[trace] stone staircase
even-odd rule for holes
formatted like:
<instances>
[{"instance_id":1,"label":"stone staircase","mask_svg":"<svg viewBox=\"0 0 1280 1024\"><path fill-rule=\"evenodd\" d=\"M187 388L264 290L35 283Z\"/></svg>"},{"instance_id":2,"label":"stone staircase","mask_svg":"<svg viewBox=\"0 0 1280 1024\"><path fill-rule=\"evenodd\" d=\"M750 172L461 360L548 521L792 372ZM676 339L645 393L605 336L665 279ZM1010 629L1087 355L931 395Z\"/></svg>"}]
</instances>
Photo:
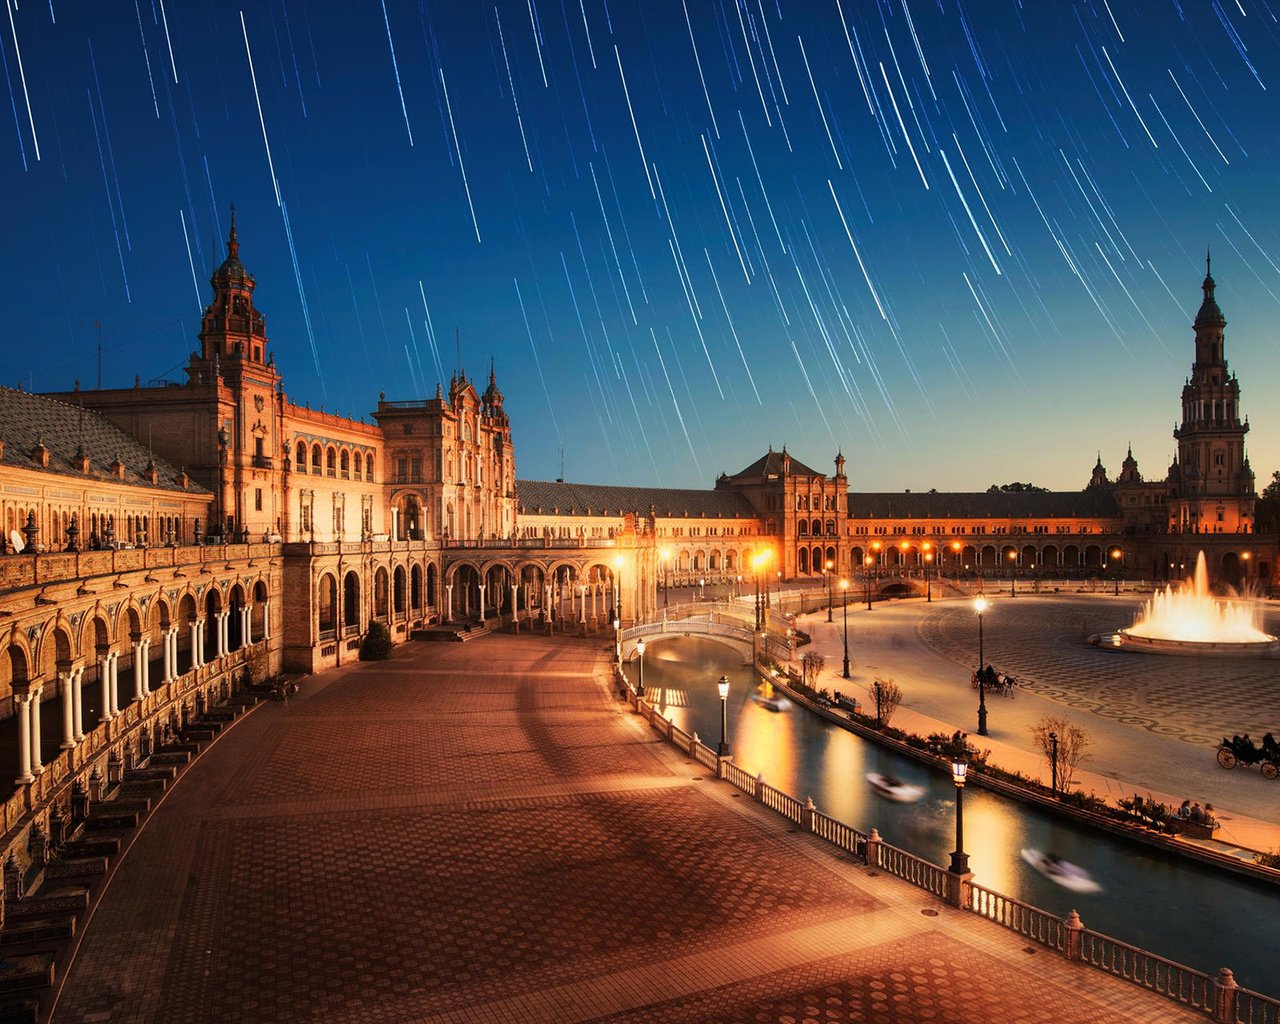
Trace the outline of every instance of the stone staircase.
<instances>
[{"instance_id":1,"label":"stone staircase","mask_svg":"<svg viewBox=\"0 0 1280 1024\"><path fill-rule=\"evenodd\" d=\"M134 767L111 767L109 781L95 767L87 787L73 782L69 807L54 807L47 831L35 825L28 846L31 862L20 867L11 853L3 872L4 899L0 907L0 1024L42 1024L48 1015L59 970L73 951L81 921L100 897L114 862L166 791L176 783L196 755L233 722L264 699L266 689L253 688L232 694L227 702L210 708L190 722L182 739L175 736Z\"/></svg>"},{"instance_id":2,"label":"stone staircase","mask_svg":"<svg viewBox=\"0 0 1280 1024\"><path fill-rule=\"evenodd\" d=\"M414 630L411 634L412 640L448 642L466 642L491 633L493 620L487 620L482 624L477 622L465 623L438 624Z\"/></svg>"}]
</instances>

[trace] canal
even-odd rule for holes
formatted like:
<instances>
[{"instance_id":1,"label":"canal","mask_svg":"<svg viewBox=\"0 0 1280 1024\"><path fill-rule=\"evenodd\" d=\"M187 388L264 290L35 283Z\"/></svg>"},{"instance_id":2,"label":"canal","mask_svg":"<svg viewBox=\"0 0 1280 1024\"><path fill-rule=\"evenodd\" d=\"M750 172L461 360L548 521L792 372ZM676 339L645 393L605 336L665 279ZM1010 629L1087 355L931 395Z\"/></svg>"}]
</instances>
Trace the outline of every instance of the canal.
<instances>
[{"instance_id":1,"label":"canal","mask_svg":"<svg viewBox=\"0 0 1280 1024\"><path fill-rule=\"evenodd\" d=\"M1097 832L973 785L965 790L965 847L977 883L1061 916L1075 908L1087 927L1213 975L1223 965L1233 970L1239 985L1280 998L1280 980L1275 971L1276 948L1280 940L1280 890ZM817 809L865 832L876 826L884 840L945 867L954 844L954 787L949 775L906 759L797 707L778 713L752 701L753 673L727 647L708 640L679 637L650 644L645 655L644 678L647 698L679 727L714 747L720 738L720 705L716 684L722 673L730 678L729 738L737 765L801 800L811 796ZM1021 857L1023 847L1053 852L1085 868L1103 888L1096 894L1069 893L1032 869ZM888 774L925 789L925 797L913 804L897 804L879 797L865 780L868 773Z\"/></svg>"}]
</instances>

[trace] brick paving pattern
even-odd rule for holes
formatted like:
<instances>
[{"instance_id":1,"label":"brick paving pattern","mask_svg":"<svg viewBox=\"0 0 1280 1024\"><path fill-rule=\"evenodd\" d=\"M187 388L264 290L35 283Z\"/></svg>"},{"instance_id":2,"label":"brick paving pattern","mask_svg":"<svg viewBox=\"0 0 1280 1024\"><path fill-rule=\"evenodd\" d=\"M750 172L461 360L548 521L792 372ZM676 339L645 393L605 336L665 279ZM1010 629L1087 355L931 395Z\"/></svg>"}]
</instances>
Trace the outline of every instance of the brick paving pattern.
<instances>
[{"instance_id":1,"label":"brick paving pattern","mask_svg":"<svg viewBox=\"0 0 1280 1024\"><path fill-rule=\"evenodd\" d=\"M1124 603L1060 597L1051 602L1029 597L999 602L999 626L988 631L984 645L987 662L1017 677L1021 685L1051 700L1191 744L1217 744L1224 735L1248 732L1257 738L1280 726L1280 691L1274 686L1280 663L1269 658L1155 656L1099 650L1084 643L1090 634L1113 631L1133 622L1134 606ZM940 604L919 624L919 637L933 649L964 664L972 664L976 653L974 614L967 603ZM1280 616L1269 610L1262 623L1267 631L1280 636Z\"/></svg>"},{"instance_id":2,"label":"brick paving pattern","mask_svg":"<svg viewBox=\"0 0 1280 1024\"><path fill-rule=\"evenodd\" d=\"M1051 1022L1196 1020L1169 1003L1058 958L896 880L868 872L731 790L664 744L611 697L605 653L582 642L494 636L468 645L410 644L388 663L353 666L307 682L299 699L263 708L211 749L149 821L100 904L60 993L53 1021L149 1024L153 1022L586 1022Z\"/></svg>"}]
</instances>

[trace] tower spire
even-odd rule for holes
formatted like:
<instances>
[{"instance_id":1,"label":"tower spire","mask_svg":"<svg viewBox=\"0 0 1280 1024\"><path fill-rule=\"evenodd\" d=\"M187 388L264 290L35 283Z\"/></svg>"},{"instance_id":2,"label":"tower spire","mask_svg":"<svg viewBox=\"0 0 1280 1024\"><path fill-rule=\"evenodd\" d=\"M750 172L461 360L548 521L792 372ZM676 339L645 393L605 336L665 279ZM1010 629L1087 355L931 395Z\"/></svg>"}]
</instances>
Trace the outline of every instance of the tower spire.
<instances>
[{"instance_id":1,"label":"tower spire","mask_svg":"<svg viewBox=\"0 0 1280 1024\"><path fill-rule=\"evenodd\" d=\"M227 243L228 252L228 256L232 258L238 257L238 242L235 215L235 205L233 201L230 205L230 224L229 235Z\"/></svg>"}]
</instances>

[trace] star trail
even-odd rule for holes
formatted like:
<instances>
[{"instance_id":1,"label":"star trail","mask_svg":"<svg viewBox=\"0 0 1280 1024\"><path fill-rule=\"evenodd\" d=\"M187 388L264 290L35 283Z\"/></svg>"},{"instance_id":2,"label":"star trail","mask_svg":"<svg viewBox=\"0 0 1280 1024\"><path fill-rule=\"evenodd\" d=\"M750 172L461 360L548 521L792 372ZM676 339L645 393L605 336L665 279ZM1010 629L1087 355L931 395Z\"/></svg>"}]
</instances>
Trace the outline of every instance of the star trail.
<instances>
[{"instance_id":1,"label":"star trail","mask_svg":"<svg viewBox=\"0 0 1280 1024\"><path fill-rule=\"evenodd\" d=\"M394 0L337 5L296 0L60 5L4 0L0 160L4 205L5 383L46 391L94 381L100 321L106 388L182 378L204 303L234 201L243 252L290 397L358 418L378 398L429 397L458 367L478 377L494 358L513 418L522 478L556 477L562 446L571 479L702 486L774 444L822 467L843 448L855 489L978 489L1005 477L1068 489L1084 486L1096 452L1116 465L1130 442L1147 476L1164 476L1207 248L1229 324L1227 351L1254 423L1249 452L1261 484L1280 463L1280 426L1266 398L1280 386L1271 332L1280 302L1280 233L1273 207L1280 180L1280 14L1274 1L1031 0L504 0L491 4Z\"/></svg>"}]
</instances>

